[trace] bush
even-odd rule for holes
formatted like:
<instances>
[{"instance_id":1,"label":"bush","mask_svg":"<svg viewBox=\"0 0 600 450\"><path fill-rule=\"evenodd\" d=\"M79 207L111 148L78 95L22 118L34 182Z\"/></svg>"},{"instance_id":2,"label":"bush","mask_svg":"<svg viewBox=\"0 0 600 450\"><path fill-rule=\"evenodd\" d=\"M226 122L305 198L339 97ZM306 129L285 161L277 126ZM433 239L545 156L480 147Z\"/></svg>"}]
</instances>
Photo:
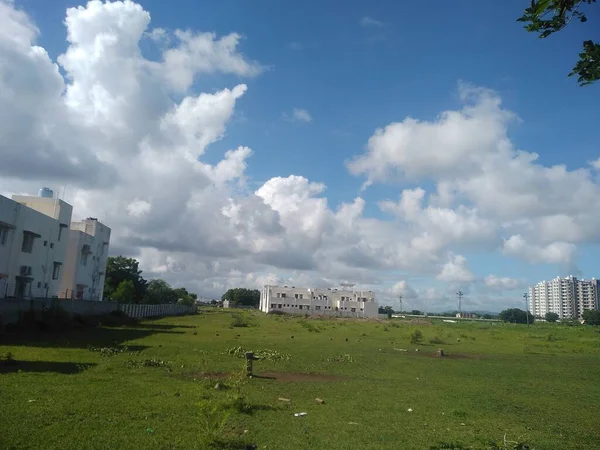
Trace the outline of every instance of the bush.
<instances>
[{"instance_id":1,"label":"bush","mask_svg":"<svg viewBox=\"0 0 600 450\"><path fill-rule=\"evenodd\" d=\"M423 335L421 331L417 329L411 334L410 339L410 343L413 344L419 344L421 343L423 339Z\"/></svg>"},{"instance_id":2,"label":"bush","mask_svg":"<svg viewBox=\"0 0 600 450\"><path fill-rule=\"evenodd\" d=\"M436 336L428 340L432 344L445 344L445 341L438 336Z\"/></svg>"},{"instance_id":3,"label":"bush","mask_svg":"<svg viewBox=\"0 0 600 450\"><path fill-rule=\"evenodd\" d=\"M559 319L559 315L556 313L552 312L548 312L545 316L545 320L550 323L555 323Z\"/></svg>"},{"instance_id":4,"label":"bush","mask_svg":"<svg viewBox=\"0 0 600 450\"><path fill-rule=\"evenodd\" d=\"M245 317L240 314L232 314L231 328L232 327L249 327L250 323Z\"/></svg>"}]
</instances>

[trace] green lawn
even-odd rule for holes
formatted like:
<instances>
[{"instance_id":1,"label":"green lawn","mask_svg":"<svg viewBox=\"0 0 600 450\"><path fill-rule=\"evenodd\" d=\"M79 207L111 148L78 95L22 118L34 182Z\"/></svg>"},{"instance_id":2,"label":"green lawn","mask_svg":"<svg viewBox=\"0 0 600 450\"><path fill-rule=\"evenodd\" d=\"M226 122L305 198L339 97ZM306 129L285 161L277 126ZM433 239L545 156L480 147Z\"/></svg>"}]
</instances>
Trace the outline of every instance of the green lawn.
<instances>
[{"instance_id":1,"label":"green lawn","mask_svg":"<svg viewBox=\"0 0 600 450\"><path fill-rule=\"evenodd\" d=\"M210 436L225 448L244 448L244 444L254 444L260 449L376 449L491 448L505 439L528 444L530 449L600 449L600 338L599 329L545 324L529 326L483 323L414 323L394 319L387 321L318 320L244 313L251 327L232 327L232 312L211 310L198 315L146 321L134 326L94 328L26 337L9 333L0 337L0 355L12 352L17 364L0 363L0 449L205 449ZM255 362L255 373L329 374L337 377L316 377L318 381L286 381L257 377L235 382L227 374L240 374L246 362L227 351L237 347L254 350L273 350L276 357ZM409 344L413 330L420 329L424 337L422 345ZM127 350L108 356L89 347ZM441 346L449 356L442 358L431 356ZM294 412L307 412L305 417L295 417ZM323 405L314 401L317 397L326 400ZM437 337L443 344L428 343ZM218 381L223 389L213 388Z\"/></svg>"}]
</instances>

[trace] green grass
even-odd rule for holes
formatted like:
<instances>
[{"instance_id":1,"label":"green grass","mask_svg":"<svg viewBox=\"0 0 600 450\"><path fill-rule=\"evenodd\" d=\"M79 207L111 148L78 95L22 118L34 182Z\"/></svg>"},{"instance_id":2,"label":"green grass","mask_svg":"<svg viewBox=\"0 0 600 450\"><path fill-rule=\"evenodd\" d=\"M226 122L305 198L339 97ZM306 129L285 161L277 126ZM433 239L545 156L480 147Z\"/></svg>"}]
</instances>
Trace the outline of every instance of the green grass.
<instances>
[{"instance_id":1,"label":"green grass","mask_svg":"<svg viewBox=\"0 0 600 450\"><path fill-rule=\"evenodd\" d=\"M241 312L208 310L199 315L161 319L122 327L99 327L33 335L8 333L0 337L0 357L10 352L16 363L0 360L0 449L180 449L241 448L254 443L260 449L357 449L504 448L503 439L526 444L532 449L600 449L600 334L593 327L569 327L553 324L522 325L436 322L419 324L393 319L389 321L315 320ZM280 372L327 374L339 377L333 380L284 382L268 378L246 378L238 376L246 365L241 350L259 351L263 358L255 363L255 373ZM416 329L422 332L421 344L409 343ZM449 357L431 357L441 347ZM305 417L295 417L294 412L308 412ZM326 400L322 405L314 401L317 397Z\"/></svg>"}]
</instances>

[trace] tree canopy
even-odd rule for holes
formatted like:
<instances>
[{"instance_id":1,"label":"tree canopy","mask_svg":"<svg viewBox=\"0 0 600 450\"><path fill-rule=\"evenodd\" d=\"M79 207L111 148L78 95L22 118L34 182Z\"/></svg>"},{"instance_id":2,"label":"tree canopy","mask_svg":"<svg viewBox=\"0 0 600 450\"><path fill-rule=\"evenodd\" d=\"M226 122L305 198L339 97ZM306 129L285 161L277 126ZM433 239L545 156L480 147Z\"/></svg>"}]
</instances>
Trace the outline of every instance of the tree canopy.
<instances>
[{"instance_id":1,"label":"tree canopy","mask_svg":"<svg viewBox=\"0 0 600 450\"><path fill-rule=\"evenodd\" d=\"M545 316L545 320L550 323L555 323L559 319L559 315L556 313L552 312L548 312Z\"/></svg>"},{"instance_id":2,"label":"tree canopy","mask_svg":"<svg viewBox=\"0 0 600 450\"><path fill-rule=\"evenodd\" d=\"M585 324L590 325L600 325L600 311L596 310L587 310L583 312L582 317L585 322Z\"/></svg>"},{"instance_id":3,"label":"tree canopy","mask_svg":"<svg viewBox=\"0 0 600 450\"><path fill-rule=\"evenodd\" d=\"M236 305L245 306L251 306L258 307L260 302L260 291L255 289L253 290L245 288L233 288L228 290L224 295L223 293L222 300L224 301L226 300Z\"/></svg>"},{"instance_id":4,"label":"tree canopy","mask_svg":"<svg viewBox=\"0 0 600 450\"><path fill-rule=\"evenodd\" d=\"M144 297L146 289L146 282L141 275L142 271L140 270L138 261L133 258L128 258L121 256L109 257L107 261L104 295L108 298L112 298L115 291L120 284L124 281L131 281L134 287L132 298L123 301L127 302L138 303L142 301Z\"/></svg>"},{"instance_id":5,"label":"tree canopy","mask_svg":"<svg viewBox=\"0 0 600 450\"><path fill-rule=\"evenodd\" d=\"M563 29L574 20L583 23L587 22L587 18L582 9L596 3L596 0L531 0L531 5L525 9L523 15L517 20L525 23L525 29L530 32L538 32L540 38L545 38ZM577 75L579 84L583 85L590 84L600 79L600 43L589 40L584 40L583 48L579 55L579 59L572 70L569 76Z\"/></svg>"},{"instance_id":6,"label":"tree canopy","mask_svg":"<svg viewBox=\"0 0 600 450\"><path fill-rule=\"evenodd\" d=\"M113 292L111 296L113 300L122 303L129 303L135 294L135 288L133 282L130 280L122 280Z\"/></svg>"},{"instance_id":7,"label":"tree canopy","mask_svg":"<svg viewBox=\"0 0 600 450\"><path fill-rule=\"evenodd\" d=\"M535 317L530 313L517 308L513 308L511 309L507 309L502 311L499 315L500 320L511 323L534 323Z\"/></svg>"},{"instance_id":8,"label":"tree canopy","mask_svg":"<svg viewBox=\"0 0 600 450\"><path fill-rule=\"evenodd\" d=\"M177 303L188 305L193 305L197 299L197 295L189 292L183 287L173 289L170 284L161 279L152 279L147 281L141 276L142 272L139 268L139 262L135 259L118 256L108 258L106 271L105 288L104 294L105 298L124 303L137 303L154 304Z\"/></svg>"}]
</instances>

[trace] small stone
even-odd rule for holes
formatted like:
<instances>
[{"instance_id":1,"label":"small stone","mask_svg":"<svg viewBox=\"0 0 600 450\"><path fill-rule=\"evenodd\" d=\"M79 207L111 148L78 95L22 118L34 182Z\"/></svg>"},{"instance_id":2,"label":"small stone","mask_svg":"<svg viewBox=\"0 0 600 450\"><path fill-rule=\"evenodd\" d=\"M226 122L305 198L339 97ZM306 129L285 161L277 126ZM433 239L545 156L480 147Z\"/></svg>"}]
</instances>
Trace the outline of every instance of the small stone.
<instances>
[{"instance_id":1,"label":"small stone","mask_svg":"<svg viewBox=\"0 0 600 450\"><path fill-rule=\"evenodd\" d=\"M316 403L320 404L324 404L325 402L324 400L319 398L315 398Z\"/></svg>"},{"instance_id":2,"label":"small stone","mask_svg":"<svg viewBox=\"0 0 600 450\"><path fill-rule=\"evenodd\" d=\"M278 398L279 401L288 402L292 401L291 400L287 398L279 397L281 398Z\"/></svg>"}]
</instances>

